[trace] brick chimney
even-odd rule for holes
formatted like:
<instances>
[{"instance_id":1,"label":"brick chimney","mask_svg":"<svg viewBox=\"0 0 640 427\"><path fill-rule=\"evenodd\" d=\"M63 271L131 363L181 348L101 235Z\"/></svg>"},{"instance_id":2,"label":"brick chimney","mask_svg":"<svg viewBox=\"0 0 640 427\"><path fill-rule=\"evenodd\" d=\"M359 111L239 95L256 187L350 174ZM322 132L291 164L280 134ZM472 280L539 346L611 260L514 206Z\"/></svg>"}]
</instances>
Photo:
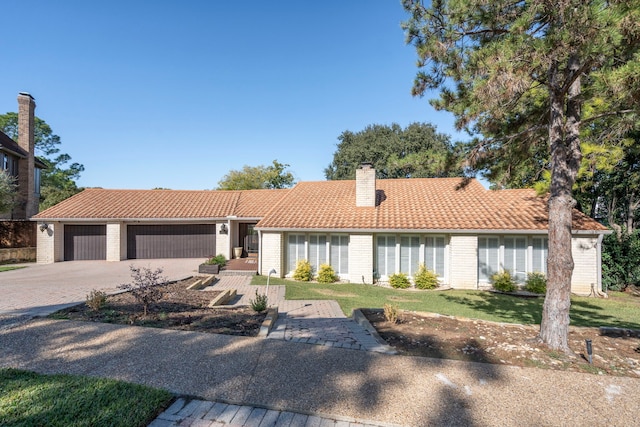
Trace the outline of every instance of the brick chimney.
<instances>
[{"instance_id":1,"label":"brick chimney","mask_svg":"<svg viewBox=\"0 0 640 427\"><path fill-rule=\"evenodd\" d=\"M36 104L34 98L28 93L20 92L17 99L19 104L18 117L18 145L28 153L28 158L19 160L18 181L19 203L19 213L28 218L38 213L39 196L35 191L35 157L34 153L35 147L34 129Z\"/></svg>"},{"instance_id":2,"label":"brick chimney","mask_svg":"<svg viewBox=\"0 0 640 427\"><path fill-rule=\"evenodd\" d=\"M375 207L376 203L376 183L375 170L373 167L372 163L362 163L361 167L356 170L356 207Z\"/></svg>"}]
</instances>

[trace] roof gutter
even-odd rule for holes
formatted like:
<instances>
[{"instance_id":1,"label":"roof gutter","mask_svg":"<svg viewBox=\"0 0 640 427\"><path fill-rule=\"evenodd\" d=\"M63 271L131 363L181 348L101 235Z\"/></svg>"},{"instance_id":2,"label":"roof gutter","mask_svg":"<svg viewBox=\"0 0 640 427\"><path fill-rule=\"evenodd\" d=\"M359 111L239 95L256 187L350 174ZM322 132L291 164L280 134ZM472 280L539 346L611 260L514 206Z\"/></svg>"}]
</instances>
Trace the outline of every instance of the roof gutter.
<instances>
[{"instance_id":1,"label":"roof gutter","mask_svg":"<svg viewBox=\"0 0 640 427\"><path fill-rule=\"evenodd\" d=\"M522 234L547 235L549 230L511 229L385 229L363 228L295 228L273 227L255 227L255 229L264 232L303 232L320 233L324 232L331 233L422 233L445 234L480 234L484 235L505 234ZM605 235L613 233L613 230L572 230L572 235Z\"/></svg>"}]
</instances>

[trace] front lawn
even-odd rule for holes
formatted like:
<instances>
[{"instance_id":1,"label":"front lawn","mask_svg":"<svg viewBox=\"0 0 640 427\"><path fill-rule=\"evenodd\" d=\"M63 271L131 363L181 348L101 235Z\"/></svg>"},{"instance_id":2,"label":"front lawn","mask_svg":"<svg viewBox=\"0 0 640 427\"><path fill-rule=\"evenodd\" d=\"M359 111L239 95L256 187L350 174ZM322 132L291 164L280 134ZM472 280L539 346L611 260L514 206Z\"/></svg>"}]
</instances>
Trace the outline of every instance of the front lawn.
<instances>
[{"instance_id":1,"label":"front lawn","mask_svg":"<svg viewBox=\"0 0 640 427\"><path fill-rule=\"evenodd\" d=\"M8 271L25 268L25 266L11 266L3 265L5 266L0 265L0 272Z\"/></svg>"},{"instance_id":2,"label":"front lawn","mask_svg":"<svg viewBox=\"0 0 640 427\"><path fill-rule=\"evenodd\" d=\"M329 284L307 283L275 278L270 278L270 285L286 285L286 299L332 299L337 301L345 314L349 316L354 308L382 308L385 303L397 304L401 310L428 312L500 322L526 324L540 324L544 297L534 298L522 298L483 291L463 291L459 290L435 291L399 290L364 284ZM640 329L640 298L632 297L612 292L609 299L572 297L571 325L588 327L609 326ZM266 284L266 276L255 276L252 283L258 285Z\"/></svg>"},{"instance_id":3,"label":"front lawn","mask_svg":"<svg viewBox=\"0 0 640 427\"><path fill-rule=\"evenodd\" d=\"M92 378L67 375L44 375L13 369L0 369L0 426L114 426L147 426L173 399L169 392L139 385L106 379Z\"/></svg>"}]
</instances>

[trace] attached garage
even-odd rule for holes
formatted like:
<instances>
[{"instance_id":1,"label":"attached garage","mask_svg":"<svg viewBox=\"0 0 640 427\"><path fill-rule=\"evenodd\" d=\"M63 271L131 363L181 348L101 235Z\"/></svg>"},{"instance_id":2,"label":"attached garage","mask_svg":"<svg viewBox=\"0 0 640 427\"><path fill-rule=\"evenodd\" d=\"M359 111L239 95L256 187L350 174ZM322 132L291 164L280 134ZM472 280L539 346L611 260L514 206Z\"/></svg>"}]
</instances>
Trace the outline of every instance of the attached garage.
<instances>
[{"instance_id":1,"label":"attached garage","mask_svg":"<svg viewBox=\"0 0 640 427\"><path fill-rule=\"evenodd\" d=\"M81 260L106 260L106 225L64 225L64 261Z\"/></svg>"},{"instance_id":2,"label":"attached garage","mask_svg":"<svg viewBox=\"0 0 640 427\"><path fill-rule=\"evenodd\" d=\"M200 258L215 255L216 247L215 224L172 224L168 225L127 225L127 259L181 258Z\"/></svg>"}]
</instances>

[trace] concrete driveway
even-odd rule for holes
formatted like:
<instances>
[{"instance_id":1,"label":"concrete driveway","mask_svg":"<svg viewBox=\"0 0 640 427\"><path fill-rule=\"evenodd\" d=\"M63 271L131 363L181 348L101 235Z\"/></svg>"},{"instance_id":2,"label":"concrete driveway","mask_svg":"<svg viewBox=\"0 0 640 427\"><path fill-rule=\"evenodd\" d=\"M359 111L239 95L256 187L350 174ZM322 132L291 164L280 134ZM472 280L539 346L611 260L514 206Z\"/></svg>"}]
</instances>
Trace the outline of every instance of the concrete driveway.
<instances>
[{"instance_id":1,"label":"concrete driveway","mask_svg":"<svg viewBox=\"0 0 640 427\"><path fill-rule=\"evenodd\" d=\"M21 316L43 316L64 307L85 301L87 294L94 289L111 293L117 291L117 286L131 281L129 266L147 267L154 270L159 267L163 269L163 275L171 280L176 280L197 274L198 266L204 259L173 259L129 260L117 262L97 261L73 261L50 264L20 264L28 267L22 269L0 272L0 315Z\"/></svg>"}]
</instances>

